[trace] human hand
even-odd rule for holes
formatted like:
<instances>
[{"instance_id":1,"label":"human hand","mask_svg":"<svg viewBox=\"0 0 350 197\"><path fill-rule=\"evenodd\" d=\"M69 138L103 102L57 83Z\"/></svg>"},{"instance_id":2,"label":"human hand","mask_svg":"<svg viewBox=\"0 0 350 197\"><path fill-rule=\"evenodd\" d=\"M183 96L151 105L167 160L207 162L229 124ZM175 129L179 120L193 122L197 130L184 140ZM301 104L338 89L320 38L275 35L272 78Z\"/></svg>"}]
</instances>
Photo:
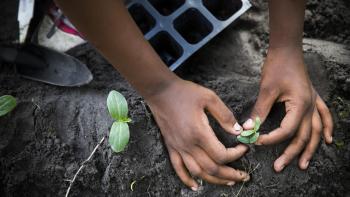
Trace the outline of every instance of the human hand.
<instances>
[{"instance_id":1,"label":"human hand","mask_svg":"<svg viewBox=\"0 0 350 197\"><path fill-rule=\"evenodd\" d=\"M304 62L302 51L298 49L288 48L283 48L276 50L269 50L268 55L264 64L262 72L259 95L252 112L251 117L253 120L258 115L263 122L269 113L274 102L285 102L286 114L279 127L267 134L260 136L255 144L260 145L269 145L278 143L291 137L293 137L292 141L281 156L274 162L274 168L276 172L280 172L298 155L303 151L299 159L299 167L302 169L307 169L310 160L315 152L320 141L322 130L326 143L330 144L332 140L333 124L331 115L329 110L324 102L314 89L309 78ZM254 126L254 122L250 119L243 124L244 129L250 129Z\"/></svg>"},{"instance_id":2,"label":"human hand","mask_svg":"<svg viewBox=\"0 0 350 197\"><path fill-rule=\"evenodd\" d=\"M233 114L213 91L193 83L179 79L160 93L150 98L145 98L148 104L162 133L165 144L168 150L171 162L177 174L183 183L195 191L198 189L198 184L192 176L200 178L210 183L218 184L231 185L237 182L249 180L249 175L245 172L231 168L224 164L235 160L242 156L249 148L242 144L232 148L227 148L218 140L209 124L208 118L205 113L205 110L209 111L219 123L224 130L231 134L238 135L242 129L236 121Z\"/></svg>"}]
</instances>

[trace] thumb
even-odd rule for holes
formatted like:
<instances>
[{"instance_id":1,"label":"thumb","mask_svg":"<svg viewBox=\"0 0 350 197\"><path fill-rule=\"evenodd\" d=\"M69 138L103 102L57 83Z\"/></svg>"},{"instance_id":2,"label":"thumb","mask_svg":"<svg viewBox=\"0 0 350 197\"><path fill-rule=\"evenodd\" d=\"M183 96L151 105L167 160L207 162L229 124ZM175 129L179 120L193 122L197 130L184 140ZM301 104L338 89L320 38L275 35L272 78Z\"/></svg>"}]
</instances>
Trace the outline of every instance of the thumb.
<instances>
[{"instance_id":1,"label":"thumb","mask_svg":"<svg viewBox=\"0 0 350 197\"><path fill-rule=\"evenodd\" d=\"M235 135L239 135L240 133L243 129L238 123L235 118L233 114L229 109L218 96L214 93L211 96L210 100L206 103L205 107L213 116L218 122L224 130L231 134Z\"/></svg>"},{"instance_id":2,"label":"thumb","mask_svg":"<svg viewBox=\"0 0 350 197\"><path fill-rule=\"evenodd\" d=\"M244 122L243 127L246 130L253 129L255 124L254 120L258 116L263 123L266 119L272 107L278 96L278 94L276 93L270 93L273 91L269 91L265 89L267 88L260 88L260 91L256 102L254 106L250 115L250 118Z\"/></svg>"}]
</instances>

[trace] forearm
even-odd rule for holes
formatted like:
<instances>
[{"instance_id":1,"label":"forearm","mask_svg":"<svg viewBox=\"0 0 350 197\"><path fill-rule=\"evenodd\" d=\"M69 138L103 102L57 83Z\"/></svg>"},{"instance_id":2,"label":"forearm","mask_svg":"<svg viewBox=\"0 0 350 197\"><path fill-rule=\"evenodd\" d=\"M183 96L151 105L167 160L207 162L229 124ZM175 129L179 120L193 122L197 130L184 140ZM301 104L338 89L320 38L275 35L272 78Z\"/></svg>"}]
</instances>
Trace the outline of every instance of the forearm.
<instances>
[{"instance_id":1,"label":"forearm","mask_svg":"<svg viewBox=\"0 0 350 197\"><path fill-rule=\"evenodd\" d=\"M170 85L177 77L165 65L150 45L145 39L128 12L121 0L105 0L101 1L91 0L55 0L59 6L77 28L108 60L134 87L142 96L149 97L155 94Z\"/></svg>"},{"instance_id":2,"label":"forearm","mask_svg":"<svg viewBox=\"0 0 350 197\"><path fill-rule=\"evenodd\" d=\"M306 0L269 0L269 23L270 31L269 50L277 50L281 48L288 48L292 49L301 50L302 44L303 29L305 8Z\"/></svg>"}]
</instances>

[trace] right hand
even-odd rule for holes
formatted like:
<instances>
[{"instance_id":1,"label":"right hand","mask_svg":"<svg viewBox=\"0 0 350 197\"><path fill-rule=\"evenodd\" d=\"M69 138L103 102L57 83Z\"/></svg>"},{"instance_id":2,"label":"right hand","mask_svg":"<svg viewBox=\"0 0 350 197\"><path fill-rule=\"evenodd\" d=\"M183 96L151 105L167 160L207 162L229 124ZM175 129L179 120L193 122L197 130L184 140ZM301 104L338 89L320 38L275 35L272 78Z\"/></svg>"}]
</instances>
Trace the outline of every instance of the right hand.
<instances>
[{"instance_id":1,"label":"right hand","mask_svg":"<svg viewBox=\"0 0 350 197\"><path fill-rule=\"evenodd\" d=\"M233 161L241 157L249 148L242 144L232 148L227 148L218 140L209 123L205 110L211 113L225 131L231 134L238 135L241 129L233 114L213 91L188 81L178 79L158 94L146 99L147 102L163 135L164 141L168 150L171 162L177 174L183 183L195 191L198 189L198 184L192 176L200 178L210 183L217 184L222 184L231 186L237 182L248 181L250 177L247 173L230 167L224 164Z\"/></svg>"}]
</instances>

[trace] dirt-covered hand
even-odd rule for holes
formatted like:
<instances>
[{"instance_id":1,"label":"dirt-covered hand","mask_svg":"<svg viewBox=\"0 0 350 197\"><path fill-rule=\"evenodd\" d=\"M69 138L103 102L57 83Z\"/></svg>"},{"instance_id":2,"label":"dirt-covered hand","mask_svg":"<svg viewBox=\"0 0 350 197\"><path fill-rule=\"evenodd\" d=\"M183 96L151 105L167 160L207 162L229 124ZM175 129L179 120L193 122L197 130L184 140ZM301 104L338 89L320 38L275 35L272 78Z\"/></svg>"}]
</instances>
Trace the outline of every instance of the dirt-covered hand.
<instances>
[{"instance_id":1,"label":"dirt-covered hand","mask_svg":"<svg viewBox=\"0 0 350 197\"><path fill-rule=\"evenodd\" d=\"M259 95L252 112L251 118L259 116L263 122L269 113L272 106L275 102L285 102L286 114L279 127L267 134L261 135L256 143L258 145L269 145L278 143L291 137L293 138L290 144L285 150L283 154L274 162L274 167L275 171L280 172L297 156L303 151L299 160L299 167L306 170L310 161L320 141L322 130L326 143L332 143L333 124L330 112L326 105L314 89L307 72L303 57L302 50L296 49L279 49L269 51L265 62L263 66ZM250 129L254 125L253 121L249 120L242 125L246 129Z\"/></svg>"},{"instance_id":2,"label":"dirt-covered hand","mask_svg":"<svg viewBox=\"0 0 350 197\"><path fill-rule=\"evenodd\" d=\"M233 114L213 91L193 83L179 79L178 81L174 82L168 87L156 95L146 99L149 106L161 131L168 150L171 162L177 174L184 184L188 186L193 190L198 190L198 184L193 177L200 178L210 183L219 184L232 185L237 182L249 180L249 175L245 172L228 167L226 163L236 160L244 154L248 149L246 145L241 145L231 148L227 148L218 140L209 123L205 110L209 111L218 122L224 130L231 134L239 135L241 128L237 123Z\"/></svg>"}]
</instances>

